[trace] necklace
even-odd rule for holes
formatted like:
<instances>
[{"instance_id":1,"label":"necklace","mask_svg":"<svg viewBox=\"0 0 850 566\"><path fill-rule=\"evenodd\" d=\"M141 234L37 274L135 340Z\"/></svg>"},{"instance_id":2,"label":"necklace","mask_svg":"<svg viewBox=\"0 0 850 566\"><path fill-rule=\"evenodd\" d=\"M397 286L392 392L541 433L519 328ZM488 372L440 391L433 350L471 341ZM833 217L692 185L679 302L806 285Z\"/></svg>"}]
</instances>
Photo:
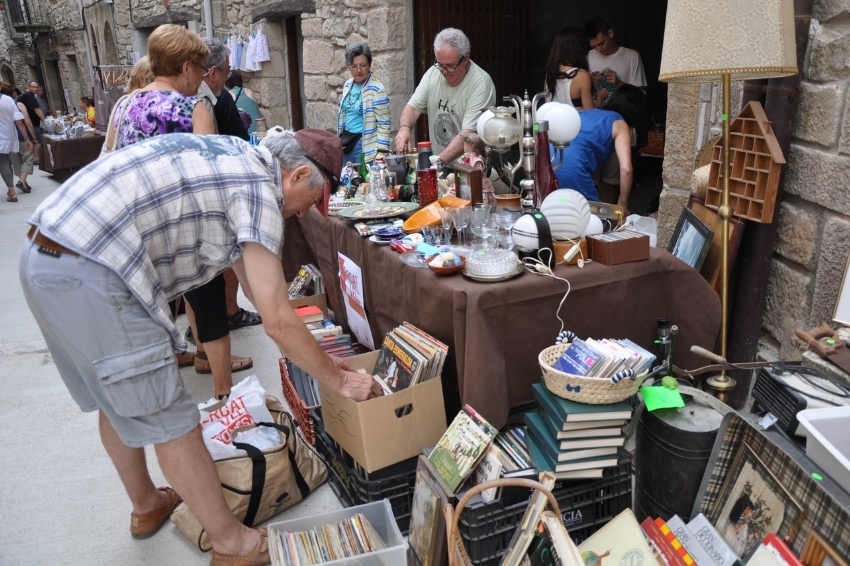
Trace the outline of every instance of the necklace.
<instances>
[{"instance_id":1,"label":"necklace","mask_svg":"<svg viewBox=\"0 0 850 566\"><path fill-rule=\"evenodd\" d=\"M352 97L354 89L352 86L345 98L344 104L346 108L352 108L360 97L362 89L357 91L357 93Z\"/></svg>"}]
</instances>

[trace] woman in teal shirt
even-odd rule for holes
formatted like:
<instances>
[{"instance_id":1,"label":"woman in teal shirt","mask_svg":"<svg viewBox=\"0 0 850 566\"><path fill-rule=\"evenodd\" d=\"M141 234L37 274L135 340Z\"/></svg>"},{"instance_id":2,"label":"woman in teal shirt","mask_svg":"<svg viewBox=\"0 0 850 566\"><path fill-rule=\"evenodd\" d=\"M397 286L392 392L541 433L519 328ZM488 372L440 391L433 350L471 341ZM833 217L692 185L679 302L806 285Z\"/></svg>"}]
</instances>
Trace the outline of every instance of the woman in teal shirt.
<instances>
[{"instance_id":1,"label":"woman in teal shirt","mask_svg":"<svg viewBox=\"0 0 850 566\"><path fill-rule=\"evenodd\" d=\"M226 87L235 101L237 108L241 110L250 116L252 121L250 125L247 129L249 135L256 132L256 120L262 118L262 114L259 111L258 106L253 96L253 92L248 89L243 88L243 83L241 71L237 70L232 70L230 75L225 84Z\"/></svg>"},{"instance_id":2,"label":"woman in teal shirt","mask_svg":"<svg viewBox=\"0 0 850 566\"><path fill-rule=\"evenodd\" d=\"M350 45L346 50L346 61L352 76L343 86L338 115L338 133L345 144L345 140L360 134L359 139L345 151L342 166L349 162L359 163L361 153L365 154L366 161L371 162L379 151L388 152L391 121L388 96L383 85L371 75L372 53L367 43L360 42Z\"/></svg>"}]
</instances>

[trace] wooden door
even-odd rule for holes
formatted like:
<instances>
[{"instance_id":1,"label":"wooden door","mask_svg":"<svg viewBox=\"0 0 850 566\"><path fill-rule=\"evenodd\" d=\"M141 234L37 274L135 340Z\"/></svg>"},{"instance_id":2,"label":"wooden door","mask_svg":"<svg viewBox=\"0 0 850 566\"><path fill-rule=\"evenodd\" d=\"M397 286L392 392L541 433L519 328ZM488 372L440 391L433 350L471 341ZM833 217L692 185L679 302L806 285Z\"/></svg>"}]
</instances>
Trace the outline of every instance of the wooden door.
<instances>
[{"instance_id":1,"label":"wooden door","mask_svg":"<svg viewBox=\"0 0 850 566\"><path fill-rule=\"evenodd\" d=\"M434 62L433 40L437 33L444 28L453 27L460 29L468 36L471 44L471 59L490 75L496 87L497 104L502 105L502 97L511 94L522 95L525 88L529 88L528 81L529 36L530 24L530 3L519 0L414 0L414 19L415 79L417 84L425 72ZM418 123L419 139L428 140L427 120L423 119Z\"/></svg>"}]
</instances>

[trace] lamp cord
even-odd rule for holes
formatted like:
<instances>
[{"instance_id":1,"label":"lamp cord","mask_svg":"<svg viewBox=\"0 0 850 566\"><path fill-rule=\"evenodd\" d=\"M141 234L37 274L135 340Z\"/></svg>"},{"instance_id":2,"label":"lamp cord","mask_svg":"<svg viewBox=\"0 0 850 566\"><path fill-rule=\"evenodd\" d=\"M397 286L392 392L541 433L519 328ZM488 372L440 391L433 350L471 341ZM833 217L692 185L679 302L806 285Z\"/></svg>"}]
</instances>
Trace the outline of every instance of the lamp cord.
<instances>
[{"instance_id":1,"label":"lamp cord","mask_svg":"<svg viewBox=\"0 0 850 566\"><path fill-rule=\"evenodd\" d=\"M526 257L521 260L526 271L538 275L549 277L567 284L567 290L562 298L556 311L556 317L561 324L559 334L564 330L565 324L563 320L560 316L561 309L571 290L571 283L566 279L555 275L549 265L542 258L540 254L544 249L550 252L550 257L554 257L554 252L548 248L542 248L537 251L537 257Z\"/></svg>"}]
</instances>

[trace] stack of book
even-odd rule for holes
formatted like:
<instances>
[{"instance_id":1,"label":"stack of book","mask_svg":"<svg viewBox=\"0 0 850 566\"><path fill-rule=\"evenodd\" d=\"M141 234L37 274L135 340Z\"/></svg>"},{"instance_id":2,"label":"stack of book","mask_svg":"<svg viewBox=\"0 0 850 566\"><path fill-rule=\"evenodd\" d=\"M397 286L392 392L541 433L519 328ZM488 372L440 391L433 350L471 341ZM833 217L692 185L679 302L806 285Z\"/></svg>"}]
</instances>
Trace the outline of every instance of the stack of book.
<instances>
[{"instance_id":1,"label":"stack of book","mask_svg":"<svg viewBox=\"0 0 850 566\"><path fill-rule=\"evenodd\" d=\"M295 299L307 296L318 295L324 292L322 274L314 264L303 265L296 276L290 284L288 293L289 299Z\"/></svg>"},{"instance_id":2,"label":"stack of book","mask_svg":"<svg viewBox=\"0 0 850 566\"><path fill-rule=\"evenodd\" d=\"M385 394L390 394L441 375L446 356L448 352L448 346L407 322L385 335L373 372L374 379L380 383Z\"/></svg>"},{"instance_id":3,"label":"stack of book","mask_svg":"<svg viewBox=\"0 0 850 566\"><path fill-rule=\"evenodd\" d=\"M602 339L598 341L588 337L587 341L575 339L555 363L553 368L568 374L591 377L609 378L624 370L634 370L634 375L638 375L646 370L651 368L656 356L630 340Z\"/></svg>"},{"instance_id":4,"label":"stack of book","mask_svg":"<svg viewBox=\"0 0 850 566\"><path fill-rule=\"evenodd\" d=\"M297 315L311 333L317 340L330 336L337 336L343 334L343 330L341 326L335 325L331 319L318 307L313 305L299 307L294 309L295 314Z\"/></svg>"},{"instance_id":5,"label":"stack of book","mask_svg":"<svg viewBox=\"0 0 850 566\"><path fill-rule=\"evenodd\" d=\"M538 405L538 410L524 415L528 433L526 441L531 460L537 470L554 471L557 479L568 479L601 478L605 468L616 466L618 461L617 449L624 445L625 439L622 430L623 426L632 415L632 406L626 401L614 404L595 405L579 403L561 398L550 392L542 382L532 385L532 393Z\"/></svg>"},{"instance_id":6,"label":"stack of book","mask_svg":"<svg viewBox=\"0 0 850 566\"><path fill-rule=\"evenodd\" d=\"M292 532L278 531L273 526L269 528L268 537L270 555L275 565L296 566L305 566L345 559L387 548L385 543L363 514L358 513L353 516L336 524L325 525L306 531Z\"/></svg>"}]
</instances>

